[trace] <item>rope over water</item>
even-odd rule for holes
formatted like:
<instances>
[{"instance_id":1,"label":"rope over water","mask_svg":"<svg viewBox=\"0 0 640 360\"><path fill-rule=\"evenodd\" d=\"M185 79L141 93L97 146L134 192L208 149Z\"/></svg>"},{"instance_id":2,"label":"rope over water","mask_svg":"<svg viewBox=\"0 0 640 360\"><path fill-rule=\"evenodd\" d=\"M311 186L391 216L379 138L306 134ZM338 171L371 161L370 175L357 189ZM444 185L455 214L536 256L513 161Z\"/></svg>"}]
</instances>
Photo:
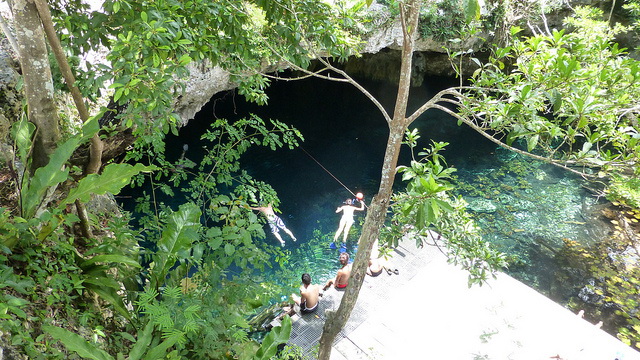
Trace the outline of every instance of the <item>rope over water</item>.
<instances>
[{"instance_id":1,"label":"rope over water","mask_svg":"<svg viewBox=\"0 0 640 360\"><path fill-rule=\"evenodd\" d=\"M351 194L355 197L357 195L353 192L336 177L317 160L310 154L301 146L298 147L302 150L313 160L324 170L331 176L342 186Z\"/></svg>"}]
</instances>

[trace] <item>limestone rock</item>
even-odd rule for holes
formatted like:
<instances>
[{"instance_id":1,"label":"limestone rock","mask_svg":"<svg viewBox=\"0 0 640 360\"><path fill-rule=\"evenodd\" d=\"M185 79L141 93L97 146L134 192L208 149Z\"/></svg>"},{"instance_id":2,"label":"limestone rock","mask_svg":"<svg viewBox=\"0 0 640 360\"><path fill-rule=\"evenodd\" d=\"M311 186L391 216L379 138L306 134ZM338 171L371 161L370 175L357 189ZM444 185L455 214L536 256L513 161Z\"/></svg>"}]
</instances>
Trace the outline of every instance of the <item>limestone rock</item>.
<instances>
[{"instance_id":1,"label":"limestone rock","mask_svg":"<svg viewBox=\"0 0 640 360\"><path fill-rule=\"evenodd\" d=\"M496 205L491 201L486 199L477 198L475 199L468 199L468 209L475 212L483 212L488 213L495 212L497 209Z\"/></svg>"},{"instance_id":2,"label":"limestone rock","mask_svg":"<svg viewBox=\"0 0 640 360\"><path fill-rule=\"evenodd\" d=\"M217 93L235 88L237 86L231 83L229 73L218 66L212 67L206 63L201 63L189 65L190 77L186 84L185 93L176 99L175 108L175 112L181 117L183 126L187 124L189 120L194 118L195 114Z\"/></svg>"}]
</instances>

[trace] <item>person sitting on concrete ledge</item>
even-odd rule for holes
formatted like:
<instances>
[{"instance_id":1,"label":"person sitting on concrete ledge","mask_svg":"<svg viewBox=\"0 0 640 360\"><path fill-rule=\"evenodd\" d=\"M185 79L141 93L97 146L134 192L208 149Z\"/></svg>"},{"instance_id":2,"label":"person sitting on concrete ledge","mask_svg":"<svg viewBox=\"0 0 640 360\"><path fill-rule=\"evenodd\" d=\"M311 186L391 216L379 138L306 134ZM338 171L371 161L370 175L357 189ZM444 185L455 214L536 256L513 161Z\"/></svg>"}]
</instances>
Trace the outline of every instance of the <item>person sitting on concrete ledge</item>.
<instances>
[{"instance_id":1,"label":"person sitting on concrete ledge","mask_svg":"<svg viewBox=\"0 0 640 360\"><path fill-rule=\"evenodd\" d=\"M320 286L318 285L311 284L311 278L309 274L305 273L301 276L302 284L300 290L300 296L293 294L291 296L294 302L300 307L300 312L303 314L313 313L317 309L319 302L320 290Z\"/></svg>"},{"instance_id":2,"label":"person sitting on concrete ledge","mask_svg":"<svg viewBox=\"0 0 640 360\"><path fill-rule=\"evenodd\" d=\"M378 258L373 258L369 260L369 265L366 271L366 274L373 277L376 277L380 275L384 269L384 267Z\"/></svg>"},{"instance_id":3,"label":"person sitting on concrete ledge","mask_svg":"<svg viewBox=\"0 0 640 360\"><path fill-rule=\"evenodd\" d=\"M383 261L379 258L380 254L378 244L378 239L376 239L372 247L372 251L370 256L369 265L366 271L366 274L373 277L376 277L380 275L384 269Z\"/></svg>"},{"instance_id":4,"label":"person sitting on concrete ledge","mask_svg":"<svg viewBox=\"0 0 640 360\"><path fill-rule=\"evenodd\" d=\"M335 289L343 289L347 287L351 271L352 266L349 262L349 254L345 252L342 252L339 257L339 260L342 266L342 268L338 270L335 278L328 280L322 290L326 290L333 284Z\"/></svg>"}]
</instances>

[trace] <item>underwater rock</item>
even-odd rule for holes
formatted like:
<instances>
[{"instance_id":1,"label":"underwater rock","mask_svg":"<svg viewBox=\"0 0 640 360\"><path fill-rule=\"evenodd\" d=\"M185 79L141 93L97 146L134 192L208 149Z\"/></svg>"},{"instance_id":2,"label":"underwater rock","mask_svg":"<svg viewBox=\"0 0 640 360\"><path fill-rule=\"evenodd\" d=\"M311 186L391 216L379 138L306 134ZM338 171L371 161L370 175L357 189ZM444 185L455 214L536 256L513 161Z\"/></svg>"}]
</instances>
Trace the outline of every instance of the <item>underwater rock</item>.
<instances>
[{"instance_id":1,"label":"underwater rock","mask_svg":"<svg viewBox=\"0 0 640 360\"><path fill-rule=\"evenodd\" d=\"M604 297L601 295L596 294L593 288L591 288L595 286L595 279L590 279L587 286L584 286L577 295L584 303L589 304L597 304L601 303Z\"/></svg>"},{"instance_id":2,"label":"underwater rock","mask_svg":"<svg viewBox=\"0 0 640 360\"><path fill-rule=\"evenodd\" d=\"M541 181L547 178L547 173L540 169L536 169L538 170L534 171L534 176L536 179Z\"/></svg>"},{"instance_id":3,"label":"underwater rock","mask_svg":"<svg viewBox=\"0 0 640 360\"><path fill-rule=\"evenodd\" d=\"M495 212L497 208L496 205L494 205L492 201L485 199L466 199L468 203L468 204L467 208L472 211L477 212L483 212L488 213Z\"/></svg>"},{"instance_id":4,"label":"underwater rock","mask_svg":"<svg viewBox=\"0 0 640 360\"><path fill-rule=\"evenodd\" d=\"M621 251L613 249L607 254L609 258L616 264L620 264L629 271L636 267L640 264L640 258L635 247L630 245L626 247Z\"/></svg>"}]
</instances>

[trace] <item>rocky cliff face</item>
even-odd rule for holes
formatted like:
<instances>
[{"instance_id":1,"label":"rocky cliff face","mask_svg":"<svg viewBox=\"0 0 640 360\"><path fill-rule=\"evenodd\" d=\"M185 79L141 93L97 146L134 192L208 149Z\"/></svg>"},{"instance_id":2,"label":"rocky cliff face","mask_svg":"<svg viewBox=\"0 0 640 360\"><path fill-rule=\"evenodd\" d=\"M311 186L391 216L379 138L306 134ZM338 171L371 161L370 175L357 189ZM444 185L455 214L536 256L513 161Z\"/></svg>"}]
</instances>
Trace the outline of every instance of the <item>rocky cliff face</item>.
<instances>
[{"instance_id":1,"label":"rocky cliff face","mask_svg":"<svg viewBox=\"0 0 640 360\"><path fill-rule=\"evenodd\" d=\"M400 53L402 41L402 33L399 21L392 21L384 6L374 3L368 10L373 16L372 32L368 35L362 51L363 56L359 58L352 58L345 65L345 69L352 75L364 75L373 79L397 83L399 75L398 70L400 66ZM186 124L204 106L215 93L231 89L236 86L229 81L229 75L221 68L199 65L191 68L192 72L192 77L187 87L187 92L176 100L176 111ZM412 82L413 86L420 86L425 76L434 75L454 76L444 45L450 45L430 38L421 38L416 40L416 52L414 56ZM611 1L600 0L572 0L569 5L564 1L557 1L559 7L553 12L545 16L546 26L551 29L561 27L563 19L571 12L570 7L581 5L598 7L608 14ZM484 43L491 43L493 36L486 33L459 45L459 49L470 49L479 50ZM544 28L542 17L531 22L536 26ZM475 69L473 63L469 62L465 67L469 73Z\"/></svg>"},{"instance_id":2,"label":"rocky cliff face","mask_svg":"<svg viewBox=\"0 0 640 360\"><path fill-rule=\"evenodd\" d=\"M5 51L0 51L0 143L5 143L11 125L19 115L21 110L21 92L16 89L18 82L19 75L16 71L14 66L15 62L10 55L10 53Z\"/></svg>"},{"instance_id":3,"label":"rocky cliff face","mask_svg":"<svg viewBox=\"0 0 640 360\"><path fill-rule=\"evenodd\" d=\"M345 70L353 75L365 75L373 79L394 82L398 82L400 62L400 53L402 41L402 33L400 21L391 21L385 7L374 3L368 11L375 13L372 28L376 30L368 34L362 51L363 57L350 59L345 65ZM235 84L230 82L229 74L217 67L212 67L205 64L199 64L191 67L191 77L188 83L186 92L176 100L176 113L181 116L185 125L204 106L215 93L235 88ZM413 86L420 86L425 75L441 75L450 76L454 74L442 42L430 39L417 39L412 82ZM472 48L478 48L482 41L476 40L461 45L467 49Z\"/></svg>"},{"instance_id":4,"label":"rocky cliff face","mask_svg":"<svg viewBox=\"0 0 640 360\"><path fill-rule=\"evenodd\" d=\"M175 111L181 118L184 124L193 119L195 115L216 93L235 88L237 86L230 81L230 74L226 71L217 66L212 67L204 63L189 66L190 78L186 85L184 94L179 96L176 100Z\"/></svg>"}]
</instances>

